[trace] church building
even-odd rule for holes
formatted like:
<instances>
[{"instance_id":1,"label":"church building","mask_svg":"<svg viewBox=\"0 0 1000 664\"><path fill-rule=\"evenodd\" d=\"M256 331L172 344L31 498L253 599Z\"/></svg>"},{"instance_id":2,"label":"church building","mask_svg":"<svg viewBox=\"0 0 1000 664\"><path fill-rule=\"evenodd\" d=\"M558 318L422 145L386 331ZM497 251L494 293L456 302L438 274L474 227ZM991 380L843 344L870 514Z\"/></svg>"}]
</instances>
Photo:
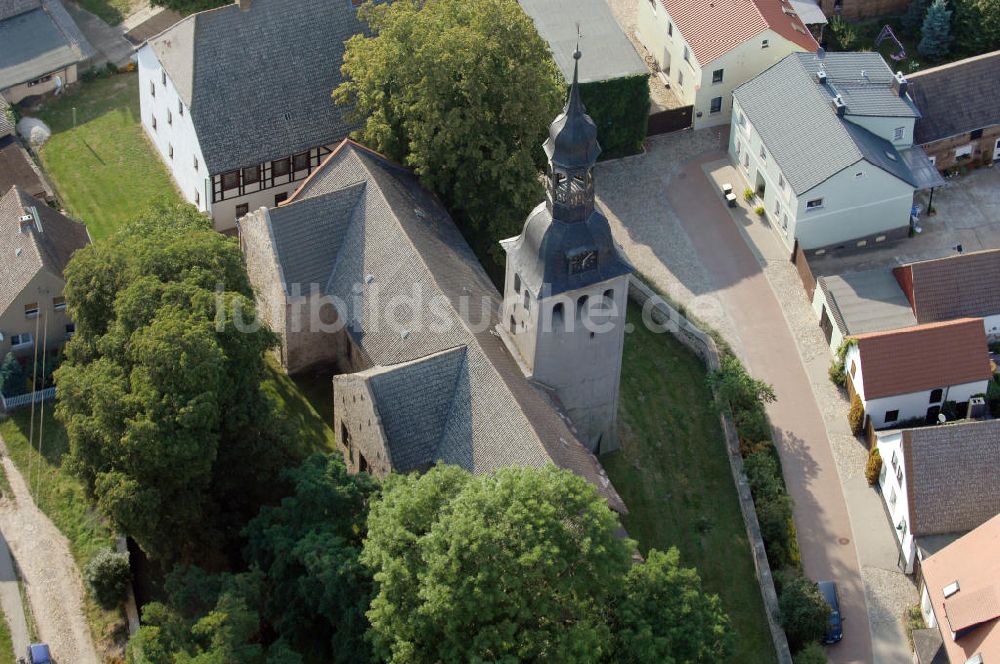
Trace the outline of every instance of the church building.
<instances>
[{"instance_id":1,"label":"church building","mask_svg":"<svg viewBox=\"0 0 1000 664\"><path fill-rule=\"evenodd\" d=\"M576 50L573 82L564 111L553 121L544 148L549 161L546 199L531 212L520 236L501 241L507 259L501 335L529 379L554 394L574 424L581 441L596 455L617 449L616 419L629 280L632 267L614 242L607 218L595 206L593 169L600 151L595 124L586 112L579 95L578 70L580 51Z\"/></svg>"}]
</instances>

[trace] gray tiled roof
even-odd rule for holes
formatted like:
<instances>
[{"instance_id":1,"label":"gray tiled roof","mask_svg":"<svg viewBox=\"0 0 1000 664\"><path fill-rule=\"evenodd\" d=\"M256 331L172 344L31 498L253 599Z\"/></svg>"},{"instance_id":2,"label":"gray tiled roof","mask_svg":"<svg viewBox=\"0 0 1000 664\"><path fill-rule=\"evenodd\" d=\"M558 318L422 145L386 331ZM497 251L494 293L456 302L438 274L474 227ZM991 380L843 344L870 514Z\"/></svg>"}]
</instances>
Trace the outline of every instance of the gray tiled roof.
<instances>
[{"instance_id":1,"label":"gray tiled roof","mask_svg":"<svg viewBox=\"0 0 1000 664\"><path fill-rule=\"evenodd\" d=\"M583 51L587 53L587 66L580 83L608 80L626 76L649 74L649 69L617 22L605 0L519 0L521 7L533 20L539 34L548 44L555 60L567 82L572 80L574 64L573 54L578 43ZM580 30L579 36L577 30L578 23Z\"/></svg>"},{"instance_id":2,"label":"gray tiled roof","mask_svg":"<svg viewBox=\"0 0 1000 664\"><path fill-rule=\"evenodd\" d=\"M1000 314L1000 248L913 263L896 269L911 272L913 305L918 322L925 323L949 320L965 317L986 317Z\"/></svg>"},{"instance_id":3,"label":"gray tiled roof","mask_svg":"<svg viewBox=\"0 0 1000 664\"><path fill-rule=\"evenodd\" d=\"M12 14L0 20L0 90L27 82L62 68L92 57L95 52L59 0L41 0L26 11L16 12L16 8L7 8ZM0 5L0 13L5 8ZM29 5L18 5L23 8Z\"/></svg>"},{"instance_id":4,"label":"gray tiled roof","mask_svg":"<svg viewBox=\"0 0 1000 664\"><path fill-rule=\"evenodd\" d=\"M0 21L36 8L40 6L42 0L0 0Z\"/></svg>"},{"instance_id":5,"label":"gray tiled roof","mask_svg":"<svg viewBox=\"0 0 1000 664\"><path fill-rule=\"evenodd\" d=\"M780 166L785 177L796 194L802 194L844 169L864 159L873 159L875 165L911 183L913 178L896 149L864 128L850 122L850 115L884 115L896 117L916 117L917 113L910 100L901 99L891 88L892 73L877 53L829 53L821 60L829 84L821 86L813 76L820 68L820 61L815 54L797 53L788 56L735 90L734 95L750 122L763 139L768 152ZM839 90L848 106L845 120L837 117L831 103ZM883 154L888 149L897 156L893 162Z\"/></svg>"},{"instance_id":6,"label":"gray tiled roof","mask_svg":"<svg viewBox=\"0 0 1000 664\"><path fill-rule=\"evenodd\" d=\"M189 108L207 168L213 174L260 163L339 141L357 126L348 121L346 109L333 103L331 93L340 83L345 40L364 31L350 0L253 0L246 11L233 4L192 15L148 42Z\"/></svg>"},{"instance_id":7,"label":"gray tiled roof","mask_svg":"<svg viewBox=\"0 0 1000 664\"><path fill-rule=\"evenodd\" d=\"M903 450L911 531L916 536L971 531L1000 512L1000 485L996 474L1000 464L1000 420L986 420L903 430Z\"/></svg>"},{"instance_id":8,"label":"gray tiled roof","mask_svg":"<svg viewBox=\"0 0 1000 664\"><path fill-rule=\"evenodd\" d=\"M910 75L911 93L922 112L922 118L915 124L915 141L924 144L974 130L1000 124L1000 106L995 95L1000 87L1000 51L994 52L926 70Z\"/></svg>"},{"instance_id":9,"label":"gray tiled roof","mask_svg":"<svg viewBox=\"0 0 1000 664\"><path fill-rule=\"evenodd\" d=\"M841 332L845 336L909 327L918 324L907 299L889 268L877 268L872 270L819 277L818 282L824 294L829 309Z\"/></svg>"},{"instance_id":10,"label":"gray tiled roof","mask_svg":"<svg viewBox=\"0 0 1000 664\"><path fill-rule=\"evenodd\" d=\"M5 257L0 263L0 313L4 312L16 299L31 280L40 270L45 269L60 277L73 252L89 243L89 236L84 225L70 220L41 201L23 192L17 187L13 187L0 198L0 255ZM22 232L19 217L27 213L30 208L34 208L41 219L41 232L34 226Z\"/></svg>"},{"instance_id":11,"label":"gray tiled roof","mask_svg":"<svg viewBox=\"0 0 1000 664\"><path fill-rule=\"evenodd\" d=\"M0 95L0 139L15 133L15 127L13 123L8 117L7 113L9 106L4 98Z\"/></svg>"},{"instance_id":12,"label":"gray tiled roof","mask_svg":"<svg viewBox=\"0 0 1000 664\"><path fill-rule=\"evenodd\" d=\"M309 254L306 264L320 266L312 250L301 251L301 244L325 244L328 278L310 268L301 272L306 277L326 284L325 293L336 298L351 335L374 366L360 374L371 386L396 469L420 468L439 459L480 473L511 465L538 466L550 463L569 469L593 482L616 510L625 507L594 456L583 447L552 403L531 385L494 331L501 297L447 213L412 173L353 143L345 142L287 204L268 213L278 261L285 275L301 273L292 263ZM387 319L394 301L413 302L413 308L403 307L397 325ZM263 211L242 219L241 224L267 223ZM296 216L297 232L286 234L278 228ZM344 206L343 191L357 197L353 211ZM337 200L327 208L319 201Z\"/></svg>"}]
</instances>

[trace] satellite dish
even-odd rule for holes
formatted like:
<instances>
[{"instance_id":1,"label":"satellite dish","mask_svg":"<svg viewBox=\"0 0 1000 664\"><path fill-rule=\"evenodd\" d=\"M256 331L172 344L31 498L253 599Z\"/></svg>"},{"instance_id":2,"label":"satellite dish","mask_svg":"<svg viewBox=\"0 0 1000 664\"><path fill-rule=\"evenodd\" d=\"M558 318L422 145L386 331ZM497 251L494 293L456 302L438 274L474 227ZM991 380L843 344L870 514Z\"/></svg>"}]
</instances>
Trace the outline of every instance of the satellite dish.
<instances>
[{"instance_id":1,"label":"satellite dish","mask_svg":"<svg viewBox=\"0 0 1000 664\"><path fill-rule=\"evenodd\" d=\"M945 414L941 413L939 413L937 417L939 425L940 424L944 424L947 420Z\"/></svg>"}]
</instances>

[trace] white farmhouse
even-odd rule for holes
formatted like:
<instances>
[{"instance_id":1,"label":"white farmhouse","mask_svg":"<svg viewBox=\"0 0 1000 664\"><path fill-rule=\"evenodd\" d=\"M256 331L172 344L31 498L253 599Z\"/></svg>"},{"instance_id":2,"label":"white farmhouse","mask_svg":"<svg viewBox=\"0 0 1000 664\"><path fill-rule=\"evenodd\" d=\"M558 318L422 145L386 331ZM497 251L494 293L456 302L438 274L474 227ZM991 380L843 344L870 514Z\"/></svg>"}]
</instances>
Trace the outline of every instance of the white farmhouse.
<instances>
[{"instance_id":1,"label":"white farmhouse","mask_svg":"<svg viewBox=\"0 0 1000 664\"><path fill-rule=\"evenodd\" d=\"M879 54L867 52L818 54L792 54L735 90L729 155L765 210L773 228L789 250L796 245L818 255L830 249L858 248L908 235L914 192L940 186L944 182L921 148L913 143L914 124L919 113L907 91L909 85L902 74L893 74Z\"/></svg>"},{"instance_id":2,"label":"white farmhouse","mask_svg":"<svg viewBox=\"0 0 1000 664\"><path fill-rule=\"evenodd\" d=\"M845 356L845 367L849 394L860 398L867 418L876 430L919 418L934 423L946 402L958 403L960 412L972 396L985 394L992 373L982 321L976 317L854 336Z\"/></svg>"},{"instance_id":3,"label":"white farmhouse","mask_svg":"<svg viewBox=\"0 0 1000 664\"><path fill-rule=\"evenodd\" d=\"M815 51L820 47L788 0L717 0L711 3L700 0L638 0L636 36L656 61L661 75L685 105L693 105L693 125L695 129L729 123L732 91L790 53Z\"/></svg>"},{"instance_id":4,"label":"white farmhouse","mask_svg":"<svg viewBox=\"0 0 1000 664\"><path fill-rule=\"evenodd\" d=\"M1000 463L1000 420L968 421L958 423L882 432L877 433L877 444L883 464L879 479L879 486L900 550L900 565L906 573L913 573L915 566L947 541L979 526L1000 512L1000 483L996 483L996 470Z\"/></svg>"},{"instance_id":5,"label":"white farmhouse","mask_svg":"<svg viewBox=\"0 0 1000 664\"><path fill-rule=\"evenodd\" d=\"M240 0L235 4L193 14L152 39L138 51L141 123L171 173L185 199L212 217L217 230L229 230L248 210L275 206L284 201L353 128L345 109L334 104L330 93L340 82L345 39L364 30L352 2L321 0Z\"/></svg>"}]
</instances>

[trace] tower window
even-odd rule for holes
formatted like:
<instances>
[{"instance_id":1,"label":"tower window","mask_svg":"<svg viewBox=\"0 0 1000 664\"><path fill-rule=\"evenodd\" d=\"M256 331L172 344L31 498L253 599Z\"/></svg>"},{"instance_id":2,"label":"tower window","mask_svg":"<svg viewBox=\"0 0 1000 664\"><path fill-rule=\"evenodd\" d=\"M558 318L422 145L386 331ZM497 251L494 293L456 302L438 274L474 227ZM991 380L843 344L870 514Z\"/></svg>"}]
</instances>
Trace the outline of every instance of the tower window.
<instances>
[{"instance_id":1,"label":"tower window","mask_svg":"<svg viewBox=\"0 0 1000 664\"><path fill-rule=\"evenodd\" d=\"M515 273L514 278L514 289L516 293L521 293L521 279L519 274Z\"/></svg>"},{"instance_id":2,"label":"tower window","mask_svg":"<svg viewBox=\"0 0 1000 664\"><path fill-rule=\"evenodd\" d=\"M530 311L530 307L531 297L529 291L525 290L524 293L523 304L525 311Z\"/></svg>"},{"instance_id":3,"label":"tower window","mask_svg":"<svg viewBox=\"0 0 1000 664\"><path fill-rule=\"evenodd\" d=\"M584 315L589 303L589 295L583 295L578 298L577 303L577 312L582 318Z\"/></svg>"},{"instance_id":4,"label":"tower window","mask_svg":"<svg viewBox=\"0 0 1000 664\"><path fill-rule=\"evenodd\" d=\"M514 317L511 315L509 319L509 332L514 335L517 331L517 329Z\"/></svg>"},{"instance_id":5,"label":"tower window","mask_svg":"<svg viewBox=\"0 0 1000 664\"><path fill-rule=\"evenodd\" d=\"M553 307L552 311L553 325L556 326L562 326L564 319L564 304L561 302L557 302Z\"/></svg>"},{"instance_id":6,"label":"tower window","mask_svg":"<svg viewBox=\"0 0 1000 664\"><path fill-rule=\"evenodd\" d=\"M604 298L605 302L609 305L613 304L614 300L614 289L609 289L604 292Z\"/></svg>"}]
</instances>

